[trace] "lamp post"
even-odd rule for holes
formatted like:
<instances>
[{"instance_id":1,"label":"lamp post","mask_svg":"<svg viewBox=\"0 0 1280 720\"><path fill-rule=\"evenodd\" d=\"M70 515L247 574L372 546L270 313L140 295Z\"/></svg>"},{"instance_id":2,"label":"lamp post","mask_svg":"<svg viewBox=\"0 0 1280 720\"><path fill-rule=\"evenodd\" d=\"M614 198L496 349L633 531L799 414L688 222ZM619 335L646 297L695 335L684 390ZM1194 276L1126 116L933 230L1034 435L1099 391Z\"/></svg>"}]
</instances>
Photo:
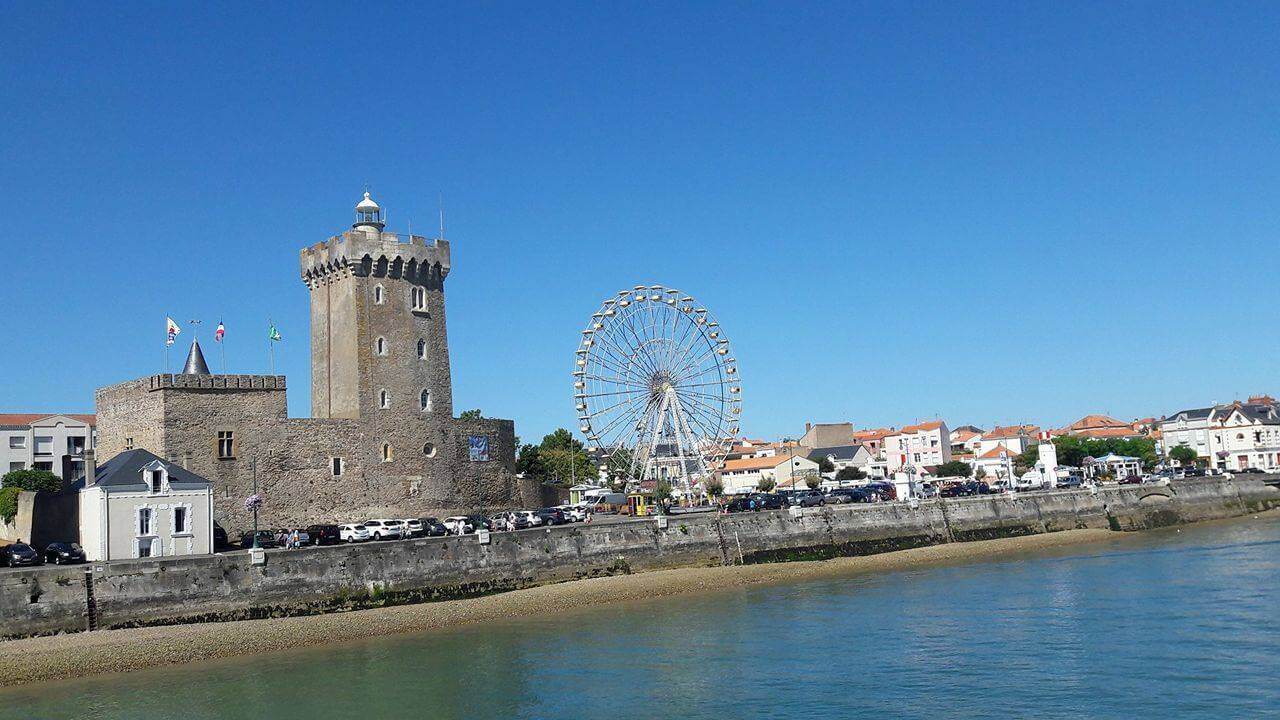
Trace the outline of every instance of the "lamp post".
<instances>
[{"instance_id":1,"label":"lamp post","mask_svg":"<svg viewBox=\"0 0 1280 720\"><path fill-rule=\"evenodd\" d=\"M259 547L258 528L258 508L261 502L253 502L253 548L257 549ZM251 461L252 478L253 490L252 497L257 499L258 495L258 488L256 468L256 455Z\"/></svg>"}]
</instances>

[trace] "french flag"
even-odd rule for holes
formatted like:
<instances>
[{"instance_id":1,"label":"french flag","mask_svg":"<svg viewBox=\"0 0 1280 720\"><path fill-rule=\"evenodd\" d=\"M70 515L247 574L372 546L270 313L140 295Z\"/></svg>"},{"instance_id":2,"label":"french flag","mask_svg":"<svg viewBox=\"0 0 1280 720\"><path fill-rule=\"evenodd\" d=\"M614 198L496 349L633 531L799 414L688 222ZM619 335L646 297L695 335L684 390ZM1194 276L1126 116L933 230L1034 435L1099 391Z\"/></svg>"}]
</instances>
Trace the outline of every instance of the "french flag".
<instances>
[{"instance_id":1,"label":"french flag","mask_svg":"<svg viewBox=\"0 0 1280 720\"><path fill-rule=\"evenodd\" d=\"M224 325L222 321L220 321L216 329L215 334L215 341L220 342L222 341L225 334L226 333Z\"/></svg>"}]
</instances>

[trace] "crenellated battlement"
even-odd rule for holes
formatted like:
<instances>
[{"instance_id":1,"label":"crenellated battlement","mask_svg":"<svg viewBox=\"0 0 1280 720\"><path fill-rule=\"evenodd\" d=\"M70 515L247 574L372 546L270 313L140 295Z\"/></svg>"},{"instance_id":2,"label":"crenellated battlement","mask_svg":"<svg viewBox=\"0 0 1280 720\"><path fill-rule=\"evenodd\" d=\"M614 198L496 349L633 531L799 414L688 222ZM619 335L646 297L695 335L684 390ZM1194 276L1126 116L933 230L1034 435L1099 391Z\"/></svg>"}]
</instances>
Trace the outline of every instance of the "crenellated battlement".
<instances>
[{"instance_id":1,"label":"crenellated battlement","mask_svg":"<svg viewBox=\"0 0 1280 720\"><path fill-rule=\"evenodd\" d=\"M402 278L417 284L443 280L450 270L450 247L447 240L410 235L404 241L397 233L350 230L300 251L300 270L303 281L310 287L338 278L351 276Z\"/></svg>"},{"instance_id":2,"label":"crenellated battlement","mask_svg":"<svg viewBox=\"0 0 1280 720\"><path fill-rule=\"evenodd\" d=\"M180 389L222 391L286 391L286 377L281 375L201 375L179 374L156 374L145 379L148 392L169 389Z\"/></svg>"}]
</instances>

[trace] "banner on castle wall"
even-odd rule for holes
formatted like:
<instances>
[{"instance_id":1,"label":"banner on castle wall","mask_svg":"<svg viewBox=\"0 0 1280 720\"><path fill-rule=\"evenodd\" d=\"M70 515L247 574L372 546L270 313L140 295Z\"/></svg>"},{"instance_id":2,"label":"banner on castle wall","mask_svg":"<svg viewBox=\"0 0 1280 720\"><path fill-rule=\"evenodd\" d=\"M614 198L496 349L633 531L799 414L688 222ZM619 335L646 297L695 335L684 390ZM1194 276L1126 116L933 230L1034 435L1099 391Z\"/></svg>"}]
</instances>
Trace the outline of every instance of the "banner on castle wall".
<instances>
[{"instance_id":1,"label":"banner on castle wall","mask_svg":"<svg viewBox=\"0 0 1280 720\"><path fill-rule=\"evenodd\" d=\"M469 458L471 462L486 462L490 460L489 449L489 437L484 435L473 435L468 436Z\"/></svg>"}]
</instances>

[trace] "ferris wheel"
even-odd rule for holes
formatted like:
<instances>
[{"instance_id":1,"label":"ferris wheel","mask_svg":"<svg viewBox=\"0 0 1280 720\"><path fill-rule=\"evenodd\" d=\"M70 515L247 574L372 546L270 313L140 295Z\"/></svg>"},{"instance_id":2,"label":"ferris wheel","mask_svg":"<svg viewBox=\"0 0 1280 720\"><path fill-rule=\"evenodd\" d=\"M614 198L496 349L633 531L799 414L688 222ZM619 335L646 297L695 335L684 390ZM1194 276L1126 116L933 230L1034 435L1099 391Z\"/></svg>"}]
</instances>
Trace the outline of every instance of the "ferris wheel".
<instances>
[{"instance_id":1,"label":"ferris wheel","mask_svg":"<svg viewBox=\"0 0 1280 720\"><path fill-rule=\"evenodd\" d=\"M629 481L666 480L676 491L689 494L718 467L739 429L741 391L737 363L717 319L688 295L660 285L634 287L604 301L582 332L574 363L574 398L581 432L587 439L587 451L605 460L600 469L624 475Z\"/></svg>"}]
</instances>

